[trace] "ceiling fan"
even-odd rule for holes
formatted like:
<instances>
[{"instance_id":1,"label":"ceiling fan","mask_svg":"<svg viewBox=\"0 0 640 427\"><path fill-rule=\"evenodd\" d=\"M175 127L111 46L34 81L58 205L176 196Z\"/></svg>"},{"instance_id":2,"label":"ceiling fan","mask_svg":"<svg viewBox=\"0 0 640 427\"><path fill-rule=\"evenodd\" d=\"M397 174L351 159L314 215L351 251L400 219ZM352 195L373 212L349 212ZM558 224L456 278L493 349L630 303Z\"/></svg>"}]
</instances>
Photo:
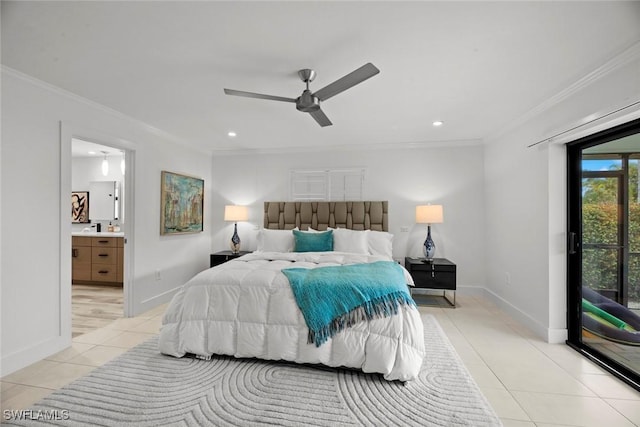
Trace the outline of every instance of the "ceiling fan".
<instances>
[{"instance_id":1,"label":"ceiling fan","mask_svg":"<svg viewBox=\"0 0 640 427\"><path fill-rule=\"evenodd\" d=\"M315 70L309 69L302 69L298 71L298 75L302 81L306 83L306 88L298 98L290 98L228 89L224 89L225 94L238 96L295 103L297 110L309 113L322 128L333 124L320 108L320 103L372 77L381 71L372 64L368 63L317 91L313 94L309 89L309 83L313 81L316 76Z\"/></svg>"}]
</instances>

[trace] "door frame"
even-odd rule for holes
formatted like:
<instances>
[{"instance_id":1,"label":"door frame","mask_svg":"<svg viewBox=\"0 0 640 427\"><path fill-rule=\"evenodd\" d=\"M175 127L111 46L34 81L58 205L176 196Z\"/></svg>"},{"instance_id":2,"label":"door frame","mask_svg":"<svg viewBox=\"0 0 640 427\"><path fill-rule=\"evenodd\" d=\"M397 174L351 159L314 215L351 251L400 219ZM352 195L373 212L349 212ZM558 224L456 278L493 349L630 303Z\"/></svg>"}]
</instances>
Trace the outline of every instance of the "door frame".
<instances>
[{"instance_id":1,"label":"door frame","mask_svg":"<svg viewBox=\"0 0 640 427\"><path fill-rule=\"evenodd\" d=\"M640 375L595 349L583 343L582 338L582 288L582 244L581 240L582 224L582 166L582 150L640 132L640 118L628 122L567 143L567 291L567 315L568 337L567 344L597 364L640 391Z\"/></svg>"},{"instance_id":2,"label":"door frame","mask_svg":"<svg viewBox=\"0 0 640 427\"><path fill-rule=\"evenodd\" d=\"M63 337L72 337L71 268L71 248L72 243L71 234L72 230L69 218L69 196L72 190L71 181L72 158L71 154L72 138L80 139L102 145L109 146L124 151L125 155L124 196L124 212L125 220L123 229L125 237L124 254L123 301L123 317L129 317L133 315L134 288L135 222L135 152L136 145L131 142L97 130L84 127L73 123L60 121L60 278L60 330Z\"/></svg>"}]
</instances>

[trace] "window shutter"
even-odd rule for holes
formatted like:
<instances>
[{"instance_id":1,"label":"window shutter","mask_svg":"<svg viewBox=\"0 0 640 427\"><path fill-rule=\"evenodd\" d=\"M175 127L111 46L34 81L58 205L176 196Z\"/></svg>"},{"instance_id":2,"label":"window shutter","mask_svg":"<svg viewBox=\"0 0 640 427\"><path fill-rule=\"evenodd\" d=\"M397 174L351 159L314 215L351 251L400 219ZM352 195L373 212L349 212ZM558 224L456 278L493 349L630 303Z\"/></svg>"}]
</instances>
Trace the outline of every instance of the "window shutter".
<instances>
[{"instance_id":1,"label":"window shutter","mask_svg":"<svg viewBox=\"0 0 640 427\"><path fill-rule=\"evenodd\" d=\"M324 171L292 171L290 184L291 190L291 200L297 201L327 200L328 190L326 172Z\"/></svg>"},{"instance_id":2,"label":"window shutter","mask_svg":"<svg viewBox=\"0 0 640 427\"><path fill-rule=\"evenodd\" d=\"M364 170L335 170L329 172L330 188L329 200L334 201L348 201L363 200Z\"/></svg>"},{"instance_id":3,"label":"window shutter","mask_svg":"<svg viewBox=\"0 0 640 427\"><path fill-rule=\"evenodd\" d=\"M302 170L291 171L290 194L292 201L312 201L316 200L331 201L348 201L363 200L364 194L364 185L365 169L351 169Z\"/></svg>"}]
</instances>

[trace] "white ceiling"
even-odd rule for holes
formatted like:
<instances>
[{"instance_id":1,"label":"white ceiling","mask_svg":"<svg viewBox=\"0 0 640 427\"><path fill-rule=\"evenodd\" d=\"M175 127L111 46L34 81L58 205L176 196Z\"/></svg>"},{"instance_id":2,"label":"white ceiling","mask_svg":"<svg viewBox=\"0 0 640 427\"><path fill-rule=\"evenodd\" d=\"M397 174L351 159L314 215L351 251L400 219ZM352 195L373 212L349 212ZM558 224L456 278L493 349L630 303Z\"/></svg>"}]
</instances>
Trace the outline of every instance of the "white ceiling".
<instances>
[{"instance_id":1,"label":"white ceiling","mask_svg":"<svg viewBox=\"0 0 640 427\"><path fill-rule=\"evenodd\" d=\"M363 2L269 2L184 2L11 2L2 0L2 64L92 100L158 128L183 141L206 150L274 149L379 144L478 141L502 131L523 115L640 40L640 2ZM326 101L321 107L335 125L321 129L308 114L296 111L294 104L223 95L223 87L296 98L305 87L296 75L300 68L313 68L318 74L311 91L319 89L369 61L381 70L380 74ZM446 124L435 129L430 123L442 119ZM226 136L230 129L238 133L236 138Z\"/></svg>"},{"instance_id":2,"label":"white ceiling","mask_svg":"<svg viewBox=\"0 0 640 427\"><path fill-rule=\"evenodd\" d=\"M82 140L76 138L72 138L72 157L102 157L106 155L108 157L114 157L112 156L120 157L124 155L122 150Z\"/></svg>"}]
</instances>

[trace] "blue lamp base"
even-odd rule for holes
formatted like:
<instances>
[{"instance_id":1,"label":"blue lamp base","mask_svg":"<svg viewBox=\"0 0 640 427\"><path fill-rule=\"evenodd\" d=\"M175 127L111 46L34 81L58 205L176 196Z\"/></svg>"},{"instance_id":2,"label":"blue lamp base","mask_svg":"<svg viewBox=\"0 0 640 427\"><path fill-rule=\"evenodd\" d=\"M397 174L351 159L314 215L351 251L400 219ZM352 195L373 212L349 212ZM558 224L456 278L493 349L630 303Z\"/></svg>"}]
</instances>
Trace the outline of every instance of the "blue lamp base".
<instances>
[{"instance_id":1,"label":"blue lamp base","mask_svg":"<svg viewBox=\"0 0 640 427\"><path fill-rule=\"evenodd\" d=\"M238 254L240 250L240 245L241 241L237 232L237 223L235 223L234 226L234 232L230 242L230 246L232 251L234 254Z\"/></svg>"},{"instance_id":2,"label":"blue lamp base","mask_svg":"<svg viewBox=\"0 0 640 427\"><path fill-rule=\"evenodd\" d=\"M423 252L425 257L427 261L432 262L435 254L435 252L436 246L431 236L431 229L429 224L428 226L428 231L426 239L423 246Z\"/></svg>"}]
</instances>

